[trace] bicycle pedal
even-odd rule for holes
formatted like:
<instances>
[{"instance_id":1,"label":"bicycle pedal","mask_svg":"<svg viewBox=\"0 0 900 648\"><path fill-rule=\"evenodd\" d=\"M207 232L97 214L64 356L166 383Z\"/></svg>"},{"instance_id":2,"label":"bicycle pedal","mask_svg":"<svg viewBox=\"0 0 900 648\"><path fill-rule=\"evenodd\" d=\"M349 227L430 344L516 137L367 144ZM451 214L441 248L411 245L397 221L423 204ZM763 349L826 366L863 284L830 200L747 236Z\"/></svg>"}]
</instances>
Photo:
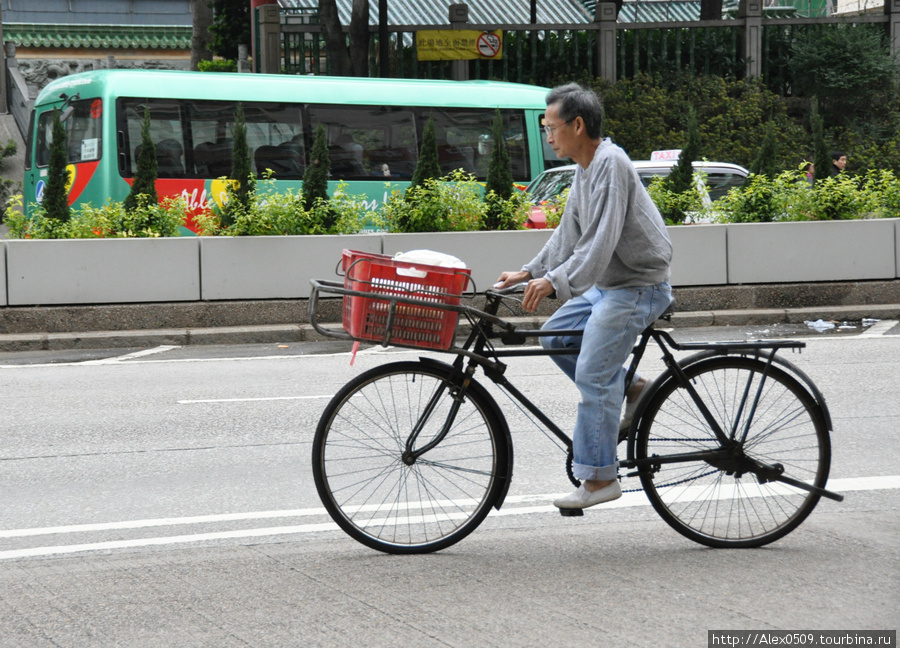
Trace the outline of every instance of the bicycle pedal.
<instances>
[{"instance_id":1,"label":"bicycle pedal","mask_svg":"<svg viewBox=\"0 0 900 648\"><path fill-rule=\"evenodd\" d=\"M559 511L561 515L565 517L576 516L583 516L584 514L583 509L572 509L560 508Z\"/></svg>"}]
</instances>

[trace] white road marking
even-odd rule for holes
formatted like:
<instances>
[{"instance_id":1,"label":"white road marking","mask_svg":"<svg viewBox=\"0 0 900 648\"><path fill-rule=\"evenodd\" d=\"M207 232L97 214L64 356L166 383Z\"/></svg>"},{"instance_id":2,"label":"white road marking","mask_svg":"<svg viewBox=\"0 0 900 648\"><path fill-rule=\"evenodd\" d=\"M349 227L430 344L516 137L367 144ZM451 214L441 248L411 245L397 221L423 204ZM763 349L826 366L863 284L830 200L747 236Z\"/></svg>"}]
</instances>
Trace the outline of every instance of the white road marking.
<instances>
[{"instance_id":1,"label":"white road marking","mask_svg":"<svg viewBox=\"0 0 900 648\"><path fill-rule=\"evenodd\" d=\"M179 544L185 544L232 539L269 537L282 535L315 533L338 530L338 526L332 522L294 525L145 538L29 548L0 551L0 560L4 560L75 553ZM87 524L0 531L0 538L32 537L46 535L60 535L100 531L138 529L157 527L280 518L298 518L328 515L324 508L301 509L139 520L108 523ZM526 515L540 513L557 513L557 508L548 503L563 494L538 494L508 497L501 511L492 511L491 516ZM828 489L840 493L900 489L900 475L834 479L828 482ZM642 492L627 492L618 500L605 504L602 508L628 508L650 505Z\"/></svg>"},{"instance_id":2,"label":"white road marking","mask_svg":"<svg viewBox=\"0 0 900 648\"><path fill-rule=\"evenodd\" d=\"M288 396L266 397L233 398L223 399L208 399L186 400L178 400L177 404L192 404L215 403L250 402L263 401L296 400L323 399L330 399L334 395L313 395L311 396Z\"/></svg>"}]
</instances>

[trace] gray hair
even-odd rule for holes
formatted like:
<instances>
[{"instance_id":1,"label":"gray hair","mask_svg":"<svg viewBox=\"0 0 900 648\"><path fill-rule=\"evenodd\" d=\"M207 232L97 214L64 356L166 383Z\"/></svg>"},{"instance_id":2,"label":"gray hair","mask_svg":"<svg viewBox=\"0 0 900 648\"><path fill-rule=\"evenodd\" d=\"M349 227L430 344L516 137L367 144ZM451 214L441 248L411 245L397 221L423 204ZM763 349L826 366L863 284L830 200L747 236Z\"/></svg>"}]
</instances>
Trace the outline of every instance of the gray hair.
<instances>
[{"instance_id":1,"label":"gray hair","mask_svg":"<svg viewBox=\"0 0 900 648\"><path fill-rule=\"evenodd\" d=\"M593 139L597 139L602 136L603 116L603 106L600 97L592 90L575 83L571 83L553 88L546 96L546 105L559 104L559 117L568 122L580 116L584 122L588 136Z\"/></svg>"}]
</instances>

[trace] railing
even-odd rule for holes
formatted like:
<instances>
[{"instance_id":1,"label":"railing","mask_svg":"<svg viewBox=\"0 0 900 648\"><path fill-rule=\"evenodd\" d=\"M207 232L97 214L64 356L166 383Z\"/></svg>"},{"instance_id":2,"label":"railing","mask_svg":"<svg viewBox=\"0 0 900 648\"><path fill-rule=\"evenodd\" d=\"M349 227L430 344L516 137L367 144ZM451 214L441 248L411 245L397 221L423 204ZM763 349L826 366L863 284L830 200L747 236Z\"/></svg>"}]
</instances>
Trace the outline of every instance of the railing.
<instances>
[{"instance_id":1,"label":"railing","mask_svg":"<svg viewBox=\"0 0 900 648\"><path fill-rule=\"evenodd\" d=\"M742 0L737 17L723 20L638 23L616 22L612 4L598 4L598 20L587 24L523 25L461 25L468 29L489 31L504 29L503 59L499 60L475 60L467 62L465 77L472 79L496 79L550 86L561 76L584 75L611 79L632 77L640 73L668 73L679 71L727 76L761 76L771 90L789 95L792 82L787 61L792 40L804 30L838 24L864 25L884 31L893 52L900 52L900 0L885 0L884 12L819 18L771 18L763 15L762 3ZM447 27L431 25L390 26L390 75L396 77L427 78L454 78L452 61L417 61L415 31ZM330 74L326 49L317 25L289 25L281 25L283 48L283 72L291 74ZM379 76L377 27L372 27L369 56L371 76Z\"/></svg>"}]
</instances>

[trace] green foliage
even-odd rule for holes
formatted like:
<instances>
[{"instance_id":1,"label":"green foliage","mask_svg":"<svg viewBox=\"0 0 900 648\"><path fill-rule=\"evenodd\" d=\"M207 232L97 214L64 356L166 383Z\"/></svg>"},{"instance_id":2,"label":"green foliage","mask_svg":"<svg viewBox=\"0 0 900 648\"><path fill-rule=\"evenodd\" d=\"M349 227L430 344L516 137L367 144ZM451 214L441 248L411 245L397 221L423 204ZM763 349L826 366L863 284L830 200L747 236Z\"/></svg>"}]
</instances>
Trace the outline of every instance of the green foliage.
<instances>
[{"instance_id":1,"label":"green foliage","mask_svg":"<svg viewBox=\"0 0 900 648\"><path fill-rule=\"evenodd\" d=\"M843 174L818 181L811 187L802 171L786 171L773 178L755 174L743 187L734 189L712 206L722 222L751 222L829 220L887 217L895 217L900 211L900 181L890 170L870 171L860 179Z\"/></svg>"},{"instance_id":2,"label":"green foliage","mask_svg":"<svg viewBox=\"0 0 900 648\"><path fill-rule=\"evenodd\" d=\"M246 0L211 0L214 17L210 31L212 36L210 46L213 53L226 59L238 59L238 45L242 44L251 45L251 26L250 3Z\"/></svg>"},{"instance_id":3,"label":"green foliage","mask_svg":"<svg viewBox=\"0 0 900 648\"><path fill-rule=\"evenodd\" d=\"M683 222L688 218L695 220L701 217L705 212L703 197L698 189L699 179L699 174L695 174L685 191L673 191L666 178L659 176L653 178L648 188L648 192L667 224L677 224Z\"/></svg>"},{"instance_id":4,"label":"green foliage","mask_svg":"<svg viewBox=\"0 0 900 648\"><path fill-rule=\"evenodd\" d=\"M749 168L750 174L763 175L773 179L778 173L776 162L776 146L773 123L770 120L767 124L765 134L757 156Z\"/></svg>"},{"instance_id":5,"label":"green foliage","mask_svg":"<svg viewBox=\"0 0 900 648\"><path fill-rule=\"evenodd\" d=\"M0 177L0 214L3 214L12 197L17 191L21 191L21 184L12 180ZM9 140L5 146L0 147L0 166L2 166L3 160L16 154L17 150L17 145L15 141Z\"/></svg>"},{"instance_id":6,"label":"green foliage","mask_svg":"<svg viewBox=\"0 0 900 648\"><path fill-rule=\"evenodd\" d=\"M14 197L6 213L11 238L43 239L169 237L178 235L189 214L189 207L183 198L165 198L160 202L151 202L144 193L136 198L137 205L132 209L126 209L123 203L109 201L99 208L86 203L72 210L70 218L64 222L50 216L42 204L37 208L31 218L26 218L21 208L21 196Z\"/></svg>"},{"instance_id":7,"label":"green foliage","mask_svg":"<svg viewBox=\"0 0 900 648\"><path fill-rule=\"evenodd\" d=\"M547 228L554 228L558 226L564 213L570 190L571 189L567 188L551 199L541 203L540 207L546 219Z\"/></svg>"},{"instance_id":8,"label":"green foliage","mask_svg":"<svg viewBox=\"0 0 900 648\"><path fill-rule=\"evenodd\" d=\"M41 206L48 218L64 223L70 219L70 210L68 202L68 188L70 172L67 168L67 155L66 146L67 136L65 128L60 120L60 113L59 109L54 109L49 155L47 181L45 187Z\"/></svg>"},{"instance_id":9,"label":"green foliage","mask_svg":"<svg viewBox=\"0 0 900 648\"><path fill-rule=\"evenodd\" d=\"M502 229L518 229L521 225L516 207L510 200L514 190L510 159L504 135L504 126L502 116L498 108L492 124L493 145L490 158L485 190L485 199L487 210L485 221L485 229L491 230Z\"/></svg>"},{"instance_id":10,"label":"green foliage","mask_svg":"<svg viewBox=\"0 0 900 648\"><path fill-rule=\"evenodd\" d=\"M482 189L475 177L459 169L440 179L426 178L420 186L411 186L404 192L395 189L381 211L385 227L391 232L477 231L483 228L486 206L482 198Z\"/></svg>"},{"instance_id":11,"label":"green foliage","mask_svg":"<svg viewBox=\"0 0 900 648\"><path fill-rule=\"evenodd\" d=\"M898 66L885 39L883 26L878 25L861 25L835 24L822 28L801 29L793 44L789 66L793 74L795 96L818 97L822 116L829 126L852 126L864 129L894 127L893 120L885 121L883 117L896 107L898 96Z\"/></svg>"},{"instance_id":12,"label":"green foliage","mask_svg":"<svg viewBox=\"0 0 900 648\"><path fill-rule=\"evenodd\" d=\"M416 164L408 191L415 187L423 185L426 180L440 178L442 174L440 169L434 121L433 116L429 116L429 118L424 129L422 143L418 160Z\"/></svg>"},{"instance_id":13,"label":"green foliage","mask_svg":"<svg viewBox=\"0 0 900 648\"><path fill-rule=\"evenodd\" d=\"M689 196L692 189L696 192L696 185L693 168L693 162L701 156L701 145L696 113L692 105L688 110L688 115L686 125L686 144L682 149L677 162L663 182L666 193L672 196ZM659 208L663 216L667 221L676 223L681 222L685 219L687 210L681 208L679 200L673 199L664 201L665 208Z\"/></svg>"},{"instance_id":14,"label":"green foliage","mask_svg":"<svg viewBox=\"0 0 900 648\"><path fill-rule=\"evenodd\" d=\"M492 123L492 133L493 145L490 157L488 173L486 179L486 193L494 192L499 198L508 199L513 193L513 179L509 154L504 135L504 125L502 116L498 108Z\"/></svg>"},{"instance_id":15,"label":"green foliage","mask_svg":"<svg viewBox=\"0 0 900 648\"><path fill-rule=\"evenodd\" d=\"M328 176L330 172L330 159L324 125L319 124L316 130L313 144L310 154L310 161L304 173L303 182L304 207L308 210L314 206L317 200L325 202L329 199L328 190Z\"/></svg>"},{"instance_id":16,"label":"green foliage","mask_svg":"<svg viewBox=\"0 0 900 648\"><path fill-rule=\"evenodd\" d=\"M130 192L124 202L124 208L129 211L137 209L140 196L145 196L151 204L159 201L155 185L157 177L157 161L155 145L150 134L150 114L149 107L145 106L142 123L140 152L137 158L137 166Z\"/></svg>"},{"instance_id":17,"label":"green foliage","mask_svg":"<svg viewBox=\"0 0 900 648\"><path fill-rule=\"evenodd\" d=\"M228 183L226 204L223 210L223 222L229 224L235 220L239 214L244 214L248 211L256 189L256 178L252 171L250 151L247 140L247 130L242 103L238 102L233 131L233 152L231 173L230 178L232 182Z\"/></svg>"},{"instance_id":18,"label":"green foliage","mask_svg":"<svg viewBox=\"0 0 900 648\"><path fill-rule=\"evenodd\" d=\"M776 166L782 169L793 169L808 153L808 137L801 123L788 117L785 101L767 89L759 79L735 80L709 76L695 76L674 73L663 77L640 74L632 78L622 79L613 85L599 79L594 85L604 98L605 114L604 131L635 160L648 159L652 151L676 148L688 138L683 117L691 107L696 107L703 158L749 166L757 154L761 136L759 124L771 121L777 146Z\"/></svg>"},{"instance_id":19,"label":"green foliage","mask_svg":"<svg viewBox=\"0 0 900 648\"><path fill-rule=\"evenodd\" d=\"M247 209L240 212L232 223L224 226L219 213L203 213L195 217L199 234L234 236L264 235L352 234L361 231L370 215L366 210L364 197L347 194L347 183L340 182L333 198L326 201L319 199L310 208L306 207L303 193L290 190L278 192L272 179L267 177L259 181L259 188Z\"/></svg>"},{"instance_id":20,"label":"green foliage","mask_svg":"<svg viewBox=\"0 0 900 648\"><path fill-rule=\"evenodd\" d=\"M236 59L215 59L211 60L202 60L198 61L198 71L205 72L213 72L236 73L238 70L238 64Z\"/></svg>"},{"instance_id":21,"label":"green foliage","mask_svg":"<svg viewBox=\"0 0 900 648\"><path fill-rule=\"evenodd\" d=\"M814 177L815 181L819 181L829 177L832 164L831 158L825 141L824 132L824 121L818 110L818 101L814 98L812 104L812 108L810 116L810 122L813 144L813 149Z\"/></svg>"}]
</instances>

